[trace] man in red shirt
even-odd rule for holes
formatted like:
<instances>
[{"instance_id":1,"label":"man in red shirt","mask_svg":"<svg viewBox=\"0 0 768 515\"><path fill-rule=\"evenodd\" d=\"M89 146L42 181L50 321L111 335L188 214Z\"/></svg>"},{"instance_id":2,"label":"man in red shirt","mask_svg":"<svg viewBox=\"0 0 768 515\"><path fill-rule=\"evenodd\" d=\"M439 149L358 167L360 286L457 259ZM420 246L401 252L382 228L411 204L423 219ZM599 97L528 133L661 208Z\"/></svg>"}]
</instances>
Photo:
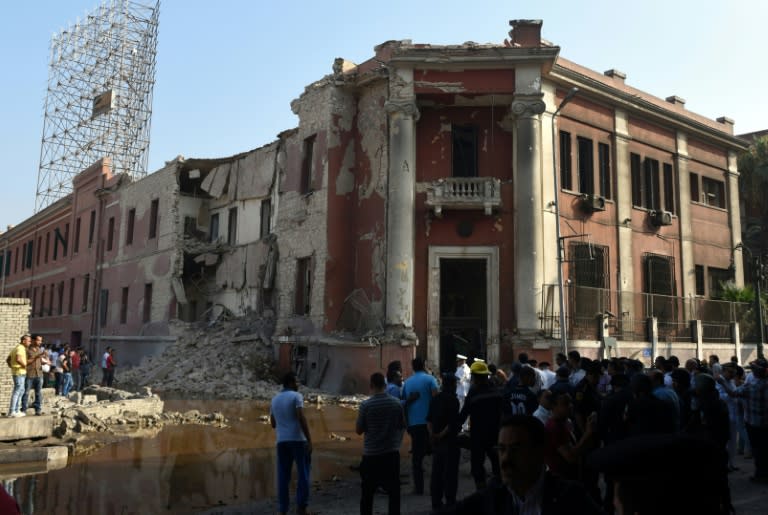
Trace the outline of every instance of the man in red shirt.
<instances>
[{"instance_id":1,"label":"man in red shirt","mask_svg":"<svg viewBox=\"0 0 768 515\"><path fill-rule=\"evenodd\" d=\"M548 434L548 441L546 451L546 462L551 472L565 479L579 480L579 464L586 452L592 447L593 437L595 433L596 415L592 414L588 417L584 434L577 441L574 431L573 423L570 418L573 404L570 394L566 393L553 394L553 402L552 415L545 426Z\"/></svg>"}]
</instances>

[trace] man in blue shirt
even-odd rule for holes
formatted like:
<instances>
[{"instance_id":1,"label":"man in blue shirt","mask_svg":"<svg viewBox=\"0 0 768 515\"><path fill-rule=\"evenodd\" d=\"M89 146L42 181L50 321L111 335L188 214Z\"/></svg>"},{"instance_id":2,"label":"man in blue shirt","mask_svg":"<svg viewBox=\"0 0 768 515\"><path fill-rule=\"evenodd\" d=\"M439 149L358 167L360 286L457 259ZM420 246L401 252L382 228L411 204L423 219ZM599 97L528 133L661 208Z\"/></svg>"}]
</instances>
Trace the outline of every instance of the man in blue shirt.
<instances>
[{"instance_id":1,"label":"man in blue shirt","mask_svg":"<svg viewBox=\"0 0 768 515\"><path fill-rule=\"evenodd\" d=\"M289 487L292 465L296 463L298 477L296 499L298 515L306 515L309 493L309 480L312 445L311 438L307 422L303 412L303 397L298 392L298 382L295 373L289 372L283 377L283 390L272 399L270 411L270 420L272 427L276 429L277 445L277 465L279 510L282 515L287 514L289 506Z\"/></svg>"},{"instance_id":2,"label":"man in blue shirt","mask_svg":"<svg viewBox=\"0 0 768 515\"><path fill-rule=\"evenodd\" d=\"M429 439L427 424L427 416L431 400L438 392L437 380L431 375L425 372L424 360L419 356L412 360L413 375L406 380L402 387L401 398L406 401L405 407L408 427L407 429L411 439L412 464L414 485L414 495L424 495L424 477L422 463L428 451Z\"/></svg>"}]
</instances>

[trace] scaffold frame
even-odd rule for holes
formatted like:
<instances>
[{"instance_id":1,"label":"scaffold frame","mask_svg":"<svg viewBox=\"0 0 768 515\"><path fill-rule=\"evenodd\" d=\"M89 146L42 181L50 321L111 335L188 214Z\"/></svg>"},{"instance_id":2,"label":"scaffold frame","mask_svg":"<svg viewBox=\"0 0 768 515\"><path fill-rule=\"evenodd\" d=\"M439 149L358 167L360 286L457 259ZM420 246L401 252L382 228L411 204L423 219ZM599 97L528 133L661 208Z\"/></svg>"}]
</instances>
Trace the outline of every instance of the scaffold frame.
<instances>
[{"instance_id":1,"label":"scaffold frame","mask_svg":"<svg viewBox=\"0 0 768 515\"><path fill-rule=\"evenodd\" d=\"M160 1L150 4L128 0L108 0L70 26L53 35L51 39L48 82L44 107L44 116L35 206L37 212L71 192L74 177L103 158L110 158L113 174L125 173L137 180L147 174Z\"/></svg>"}]
</instances>

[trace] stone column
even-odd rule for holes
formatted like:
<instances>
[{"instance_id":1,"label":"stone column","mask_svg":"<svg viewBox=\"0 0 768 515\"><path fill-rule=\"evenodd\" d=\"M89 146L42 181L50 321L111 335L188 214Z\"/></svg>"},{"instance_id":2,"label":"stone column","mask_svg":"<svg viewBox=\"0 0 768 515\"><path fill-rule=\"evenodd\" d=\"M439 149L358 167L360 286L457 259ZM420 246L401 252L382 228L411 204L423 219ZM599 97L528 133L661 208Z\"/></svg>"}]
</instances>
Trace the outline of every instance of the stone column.
<instances>
[{"instance_id":1,"label":"stone column","mask_svg":"<svg viewBox=\"0 0 768 515\"><path fill-rule=\"evenodd\" d=\"M728 214L731 233L731 248L733 249L742 239L742 233L740 216L739 189L738 183L739 175L737 164L737 154L733 151L729 151L727 164L729 169L726 173L728 200ZM734 258L734 280L737 286L743 287L744 281L743 259Z\"/></svg>"},{"instance_id":2,"label":"stone column","mask_svg":"<svg viewBox=\"0 0 768 515\"><path fill-rule=\"evenodd\" d=\"M693 245L691 211L689 160L687 145L687 134L678 130L676 137L675 167L678 174L678 193L677 197L679 200L678 213L681 247L682 293L683 298L689 299L695 297L695 263Z\"/></svg>"},{"instance_id":3,"label":"stone column","mask_svg":"<svg viewBox=\"0 0 768 515\"><path fill-rule=\"evenodd\" d=\"M386 322L388 329L405 331L412 334L414 293L415 188L415 162L416 158L415 127L419 114L415 101L412 69L390 69L389 98L385 105L389 119L389 165L387 187L387 229Z\"/></svg>"},{"instance_id":4,"label":"stone column","mask_svg":"<svg viewBox=\"0 0 768 515\"><path fill-rule=\"evenodd\" d=\"M542 230L543 224L542 199L542 182L541 115L546 109L540 89L540 80L526 80L539 73L539 68L524 74L525 70L517 70L517 89L511 107L511 113L514 119L514 201L515 225L514 229L515 281L515 298L518 335L524 339L536 338L541 328L537 313L541 307L544 276L544 263ZM520 86L528 84L527 88Z\"/></svg>"},{"instance_id":5,"label":"stone column","mask_svg":"<svg viewBox=\"0 0 768 515\"><path fill-rule=\"evenodd\" d=\"M634 312L634 292L640 289L635 283L634 272L632 214L632 187L629 142L631 138L629 133L627 112L621 109L614 109L614 127L613 142L615 153L616 187L616 199L618 252L617 289L620 293L620 317L622 321L634 321L639 314Z\"/></svg>"}]
</instances>

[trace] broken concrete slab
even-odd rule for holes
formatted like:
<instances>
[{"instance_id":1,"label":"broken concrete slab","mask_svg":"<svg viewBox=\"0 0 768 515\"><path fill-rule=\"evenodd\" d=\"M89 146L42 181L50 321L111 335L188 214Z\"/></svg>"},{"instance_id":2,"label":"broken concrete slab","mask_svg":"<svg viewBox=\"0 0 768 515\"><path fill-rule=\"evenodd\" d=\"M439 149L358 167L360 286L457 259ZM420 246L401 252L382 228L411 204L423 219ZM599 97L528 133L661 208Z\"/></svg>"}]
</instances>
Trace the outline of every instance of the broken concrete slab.
<instances>
[{"instance_id":1,"label":"broken concrete slab","mask_svg":"<svg viewBox=\"0 0 768 515\"><path fill-rule=\"evenodd\" d=\"M0 419L0 441L12 441L47 437L51 435L54 422L53 417L49 415L41 416L30 416L15 418L4 417Z\"/></svg>"}]
</instances>

